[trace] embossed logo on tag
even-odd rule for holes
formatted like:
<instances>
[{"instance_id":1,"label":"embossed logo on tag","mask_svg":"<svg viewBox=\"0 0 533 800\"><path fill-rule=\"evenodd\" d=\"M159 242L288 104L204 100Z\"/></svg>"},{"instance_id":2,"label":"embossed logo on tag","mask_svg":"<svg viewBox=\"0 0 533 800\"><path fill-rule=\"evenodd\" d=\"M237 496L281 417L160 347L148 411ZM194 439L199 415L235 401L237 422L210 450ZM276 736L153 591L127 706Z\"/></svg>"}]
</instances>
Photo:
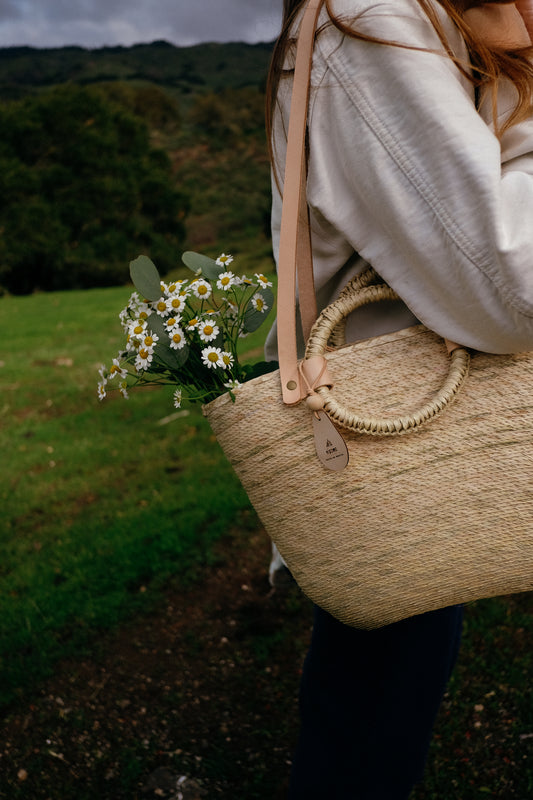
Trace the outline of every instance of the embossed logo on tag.
<instances>
[{"instance_id":1,"label":"embossed logo on tag","mask_svg":"<svg viewBox=\"0 0 533 800\"><path fill-rule=\"evenodd\" d=\"M349 459L349 455L346 443L341 435L335 427L333 423L324 411L321 410L313 414L313 425L316 451L317 455L324 467L331 470L339 471L343 469L347 466Z\"/></svg>"}]
</instances>

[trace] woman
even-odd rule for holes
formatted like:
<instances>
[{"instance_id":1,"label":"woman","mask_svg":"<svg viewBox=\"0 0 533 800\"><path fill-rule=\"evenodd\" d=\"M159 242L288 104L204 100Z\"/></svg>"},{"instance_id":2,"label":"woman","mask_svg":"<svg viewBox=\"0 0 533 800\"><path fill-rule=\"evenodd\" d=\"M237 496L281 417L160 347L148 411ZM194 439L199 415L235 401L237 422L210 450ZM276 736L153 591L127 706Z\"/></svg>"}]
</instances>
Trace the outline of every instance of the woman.
<instances>
[{"instance_id":1,"label":"woman","mask_svg":"<svg viewBox=\"0 0 533 800\"><path fill-rule=\"evenodd\" d=\"M358 310L349 321L347 339L365 338L405 327L419 320L444 337L482 351L498 353L533 350L533 90L531 2L478 4L453 0L326 0L320 16L314 51L308 126L308 201L312 231L314 269L319 309L334 299L347 282L370 262L405 302ZM416 617L369 633L348 628L316 608L312 644L305 663L301 691L302 729L291 777L290 800L405 800L422 774L434 719L457 655L463 609L455 607ZM271 73L270 136L273 166L273 238L275 254L278 248L282 185L294 57L294 43L305 0L284 0L284 27L275 51ZM276 327L267 339L266 359L276 359Z\"/></svg>"}]
</instances>

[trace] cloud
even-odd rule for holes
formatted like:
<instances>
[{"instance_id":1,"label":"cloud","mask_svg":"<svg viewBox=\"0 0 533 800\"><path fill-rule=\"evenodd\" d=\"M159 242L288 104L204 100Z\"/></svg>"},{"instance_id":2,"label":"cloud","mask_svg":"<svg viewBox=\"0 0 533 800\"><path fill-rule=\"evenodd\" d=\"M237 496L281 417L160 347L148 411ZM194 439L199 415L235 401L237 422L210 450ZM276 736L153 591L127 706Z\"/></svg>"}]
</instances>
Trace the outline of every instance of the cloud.
<instances>
[{"instance_id":1,"label":"cloud","mask_svg":"<svg viewBox=\"0 0 533 800\"><path fill-rule=\"evenodd\" d=\"M18 0L0 0L0 26L3 20L19 19L22 15L22 12L17 1Z\"/></svg>"},{"instance_id":2,"label":"cloud","mask_svg":"<svg viewBox=\"0 0 533 800\"><path fill-rule=\"evenodd\" d=\"M74 3L68 0L0 0L0 46L28 44L39 47L52 47L74 44L90 47L119 44L128 45L160 39L165 39L179 45L188 45L208 41L270 41L277 35L280 23L282 0L155 0L80 0Z\"/></svg>"}]
</instances>

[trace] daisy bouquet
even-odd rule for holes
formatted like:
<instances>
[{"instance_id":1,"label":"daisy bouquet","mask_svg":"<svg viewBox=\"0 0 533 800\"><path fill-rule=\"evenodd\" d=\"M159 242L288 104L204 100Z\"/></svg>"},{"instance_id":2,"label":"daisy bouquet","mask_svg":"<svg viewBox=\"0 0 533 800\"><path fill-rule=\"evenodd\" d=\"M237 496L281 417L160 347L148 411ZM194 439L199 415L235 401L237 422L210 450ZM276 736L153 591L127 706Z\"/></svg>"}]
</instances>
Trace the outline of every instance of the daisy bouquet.
<instances>
[{"instance_id":1,"label":"daisy bouquet","mask_svg":"<svg viewBox=\"0 0 533 800\"><path fill-rule=\"evenodd\" d=\"M102 366L99 371L98 396L102 400L110 389L115 388L126 398L131 387L138 385L170 384L174 386L174 405L179 408L183 400L208 402L228 390L234 400L233 392L246 380L270 368L239 364L238 351L239 339L258 328L264 320L274 300L270 282L263 274L255 274L253 278L236 275L231 268L233 257L224 253L215 260L193 252L186 252L181 259L194 275L190 280L162 281L157 268L145 255L130 263L130 273L135 289L127 305L119 315L126 339L125 348L114 358L110 367Z\"/></svg>"}]
</instances>

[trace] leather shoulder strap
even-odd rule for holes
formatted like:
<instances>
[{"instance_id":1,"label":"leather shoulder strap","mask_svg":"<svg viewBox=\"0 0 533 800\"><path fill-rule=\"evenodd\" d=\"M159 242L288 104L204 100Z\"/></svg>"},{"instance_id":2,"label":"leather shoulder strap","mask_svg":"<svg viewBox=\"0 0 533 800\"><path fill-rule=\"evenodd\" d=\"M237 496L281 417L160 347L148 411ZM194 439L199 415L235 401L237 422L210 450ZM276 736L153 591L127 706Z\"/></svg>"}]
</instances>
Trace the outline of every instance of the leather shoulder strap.
<instances>
[{"instance_id":1,"label":"leather shoulder strap","mask_svg":"<svg viewBox=\"0 0 533 800\"><path fill-rule=\"evenodd\" d=\"M305 140L313 48L318 16L324 0L309 0L301 23L298 40L291 104L285 170L278 265L278 299L277 304L278 350L283 401L288 404L298 403L306 393L301 388L301 378L298 368L296 341L296 276L297 270L300 303L305 339L316 316L316 303L314 287L308 209L306 199L306 163Z\"/></svg>"}]
</instances>

